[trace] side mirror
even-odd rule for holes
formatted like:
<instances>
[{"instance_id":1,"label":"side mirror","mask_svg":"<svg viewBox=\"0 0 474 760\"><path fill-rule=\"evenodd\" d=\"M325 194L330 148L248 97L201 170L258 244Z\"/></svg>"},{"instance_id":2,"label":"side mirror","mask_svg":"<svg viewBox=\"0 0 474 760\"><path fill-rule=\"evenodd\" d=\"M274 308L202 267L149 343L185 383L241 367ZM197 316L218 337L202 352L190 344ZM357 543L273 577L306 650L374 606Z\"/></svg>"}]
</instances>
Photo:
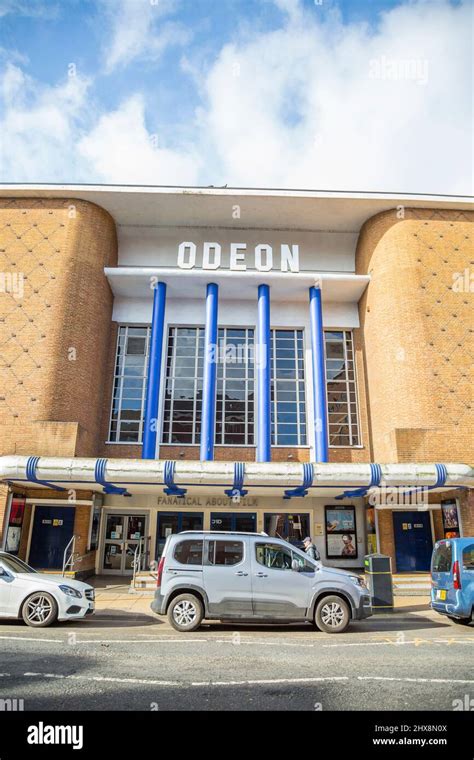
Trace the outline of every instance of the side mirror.
<instances>
[{"instance_id":1,"label":"side mirror","mask_svg":"<svg viewBox=\"0 0 474 760\"><path fill-rule=\"evenodd\" d=\"M297 559L293 559L291 565L291 569L296 572L299 572L301 568L300 569L300 564Z\"/></svg>"},{"instance_id":2,"label":"side mirror","mask_svg":"<svg viewBox=\"0 0 474 760\"><path fill-rule=\"evenodd\" d=\"M9 575L8 574L5 569L1 566L0 567L0 577L5 576Z\"/></svg>"}]
</instances>

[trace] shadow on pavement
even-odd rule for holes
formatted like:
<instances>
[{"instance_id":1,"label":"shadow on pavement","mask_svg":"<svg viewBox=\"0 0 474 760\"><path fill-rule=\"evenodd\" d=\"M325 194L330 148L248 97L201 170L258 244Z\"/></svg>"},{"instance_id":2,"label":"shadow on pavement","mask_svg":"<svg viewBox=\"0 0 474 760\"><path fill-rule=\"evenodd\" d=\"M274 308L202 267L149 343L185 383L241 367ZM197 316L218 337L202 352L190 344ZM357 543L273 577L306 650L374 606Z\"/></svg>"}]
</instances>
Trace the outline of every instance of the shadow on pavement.
<instances>
[{"instance_id":1,"label":"shadow on pavement","mask_svg":"<svg viewBox=\"0 0 474 760\"><path fill-rule=\"evenodd\" d=\"M361 621L356 621L352 623L343 635L377 632L395 632L425 629L454 628L450 623L441 619L437 620L419 615L409 618L405 616L401 618L399 615L389 615L383 614ZM251 631L298 632L308 632L321 633L311 623L279 625L265 624L242 624L231 622L220 623L212 621L203 625L200 630L216 630L227 632L247 630ZM341 634L334 634L335 638Z\"/></svg>"}]
</instances>

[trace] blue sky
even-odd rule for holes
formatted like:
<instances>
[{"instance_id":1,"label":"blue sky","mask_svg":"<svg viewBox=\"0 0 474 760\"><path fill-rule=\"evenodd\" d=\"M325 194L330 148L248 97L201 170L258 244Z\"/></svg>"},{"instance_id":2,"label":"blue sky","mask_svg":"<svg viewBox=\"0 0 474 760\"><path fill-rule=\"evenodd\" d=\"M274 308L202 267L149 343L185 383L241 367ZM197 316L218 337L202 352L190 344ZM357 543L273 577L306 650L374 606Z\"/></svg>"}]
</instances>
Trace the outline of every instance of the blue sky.
<instances>
[{"instance_id":1,"label":"blue sky","mask_svg":"<svg viewBox=\"0 0 474 760\"><path fill-rule=\"evenodd\" d=\"M0 75L1 181L112 182L155 184L216 184L423 192L470 193L472 181L468 164L471 126L470 97L471 44L468 33L472 2L431 0L241 0L0 0Z\"/></svg>"}]
</instances>

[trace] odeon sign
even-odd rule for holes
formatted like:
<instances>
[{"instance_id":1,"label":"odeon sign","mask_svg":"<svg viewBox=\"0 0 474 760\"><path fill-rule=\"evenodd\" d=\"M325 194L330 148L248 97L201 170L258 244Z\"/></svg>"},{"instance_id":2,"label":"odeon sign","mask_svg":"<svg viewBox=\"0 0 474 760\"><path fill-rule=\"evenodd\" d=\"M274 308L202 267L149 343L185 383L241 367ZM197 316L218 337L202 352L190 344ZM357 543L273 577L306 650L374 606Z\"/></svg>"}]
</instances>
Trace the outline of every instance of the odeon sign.
<instances>
[{"instance_id":1,"label":"odeon sign","mask_svg":"<svg viewBox=\"0 0 474 760\"><path fill-rule=\"evenodd\" d=\"M281 272L290 272L295 273L299 272L299 245L281 244L280 249L279 263L278 267L274 267L274 254L273 247L268 244L257 244L253 250L249 250L246 243L230 243L229 248L225 252L229 257L229 267L230 271L242 272L252 268L258 271L267 272L279 267ZM182 242L179 246L177 264L179 268L188 270L199 267L205 270L216 270L222 267L222 247L219 243L211 242L204 242L200 251L195 242Z\"/></svg>"}]
</instances>

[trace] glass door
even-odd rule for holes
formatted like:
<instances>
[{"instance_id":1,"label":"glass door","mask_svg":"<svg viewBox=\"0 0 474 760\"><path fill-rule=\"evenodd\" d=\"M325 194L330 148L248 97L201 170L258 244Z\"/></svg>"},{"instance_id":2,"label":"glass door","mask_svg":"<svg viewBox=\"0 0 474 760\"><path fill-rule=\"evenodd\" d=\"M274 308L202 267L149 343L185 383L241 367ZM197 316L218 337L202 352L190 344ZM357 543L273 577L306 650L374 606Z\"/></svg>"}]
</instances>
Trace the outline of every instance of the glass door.
<instances>
[{"instance_id":1,"label":"glass door","mask_svg":"<svg viewBox=\"0 0 474 760\"><path fill-rule=\"evenodd\" d=\"M135 552L141 538L146 536L146 515L107 514L106 519L103 556L102 571L105 573L121 575L132 575Z\"/></svg>"},{"instance_id":2,"label":"glass door","mask_svg":"<svg viewBox=\"0 0 474 760\"><path fill-rule=\"evenodd\" d=\"M257 517L255 513L229 513L211 513L211 518L210 522L211 530L222 531L231 531L256 532Z\"/></svg>"},{"instance_id":3,"label":"glass door","mask_svg":"<svg viewBox=\"0 0 474 760\"><path fill-rule=\"evenodd\" d=\"M183 512L159 512L157 524L156 560L160 560L166 540L169 535L188 530L203 530L203 513Z\"/></svg>"}]
</instances>

